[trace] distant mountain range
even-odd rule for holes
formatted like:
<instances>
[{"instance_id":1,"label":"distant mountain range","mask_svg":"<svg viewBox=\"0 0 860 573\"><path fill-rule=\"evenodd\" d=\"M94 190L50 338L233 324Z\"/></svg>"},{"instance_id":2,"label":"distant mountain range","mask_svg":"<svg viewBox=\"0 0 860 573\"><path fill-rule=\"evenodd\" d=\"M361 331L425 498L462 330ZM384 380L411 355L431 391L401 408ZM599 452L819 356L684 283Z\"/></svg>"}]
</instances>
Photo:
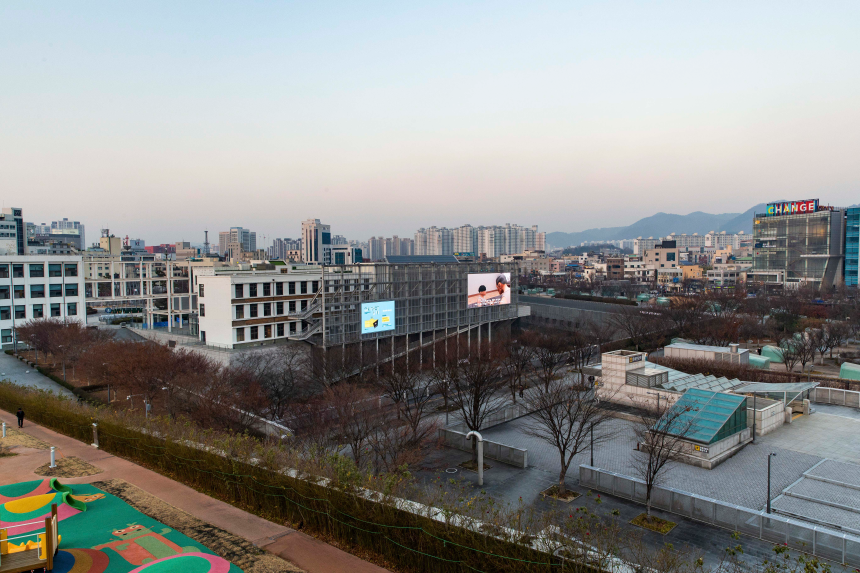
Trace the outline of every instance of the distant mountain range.
<instances>
[{"instance_id":1,"label":"distant mountain range","mask_svg":"<svg viewBox=\"0 0 860 573\"><path fill-rule=\"evenodd\" d=\"M754 214L763 212L767 204L761 203L742 213L711 214L698 211L685 215L659 213L642 219L628 226L590 229L574 233L554 232L547 233L546 243L554 247L576 246L585 241L594 241L628 239L634 239L638 237L652 237L656 238L666 236L673 232L677 234L690 234L694 233L705 234L711 231L733 233L742 232L752 234Z\"/></svg>"}]
</instances>

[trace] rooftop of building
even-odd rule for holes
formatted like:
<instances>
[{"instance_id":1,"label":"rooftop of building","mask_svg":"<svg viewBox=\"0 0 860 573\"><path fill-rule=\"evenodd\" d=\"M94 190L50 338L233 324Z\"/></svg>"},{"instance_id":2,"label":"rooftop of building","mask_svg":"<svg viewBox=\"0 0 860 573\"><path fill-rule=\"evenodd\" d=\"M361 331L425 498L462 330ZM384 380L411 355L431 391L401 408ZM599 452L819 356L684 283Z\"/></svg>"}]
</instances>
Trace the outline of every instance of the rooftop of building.
<instances>
[{"instance_id":1,"label":"rooftop of building","mask_svg":"<svg viewBox=\"0 0 860 573\"><path fill-rule=\"evenodd\" d=\"M728 347L707 345L703 345L681 342L677 342L666 346L666 348L672 348L690 350L704 351L725 353L732 352L732 347ZM748 349L737 348L737 353L749 353Z\"/></svg>"}]
</instances>

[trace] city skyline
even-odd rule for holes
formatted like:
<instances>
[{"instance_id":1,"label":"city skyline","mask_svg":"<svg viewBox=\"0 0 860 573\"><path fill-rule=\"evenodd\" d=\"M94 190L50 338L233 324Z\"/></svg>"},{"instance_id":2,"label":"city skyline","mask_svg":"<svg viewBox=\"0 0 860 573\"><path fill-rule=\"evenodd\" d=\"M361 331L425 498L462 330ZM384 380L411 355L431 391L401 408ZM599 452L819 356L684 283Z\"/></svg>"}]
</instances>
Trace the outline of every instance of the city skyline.
<instances>
[{"instance_id":1,"label":"city skyline","mask_svg":"<svg viewBox=\"0 0 860 573\"><path fill-rule=\"evenodd\" d=\"M345 236L365 238L379 233L406 236L419 227L528 221L551 233L637 221L648 202L655 212L740 212L757 203L781 198L826 197L836 205L854 204L860 178L854 166L860 147L860 39L854 29L860 6L849 2L808 5L771 2L710 5L627 3L587 6L552 3L531 7L508 4L376 4L370 7L260 4L253 8L213 2L203 14L194 7L161 2L136 5L51 6L4 4L0 9L0 45L7 82L0 103L8 111L0 151L4 157L5 204L22 206L35 223L61 216L159 242L191 239L239 223L269 237L289 235L304 217L320 216Z\"/></svg>"}]
</instances>

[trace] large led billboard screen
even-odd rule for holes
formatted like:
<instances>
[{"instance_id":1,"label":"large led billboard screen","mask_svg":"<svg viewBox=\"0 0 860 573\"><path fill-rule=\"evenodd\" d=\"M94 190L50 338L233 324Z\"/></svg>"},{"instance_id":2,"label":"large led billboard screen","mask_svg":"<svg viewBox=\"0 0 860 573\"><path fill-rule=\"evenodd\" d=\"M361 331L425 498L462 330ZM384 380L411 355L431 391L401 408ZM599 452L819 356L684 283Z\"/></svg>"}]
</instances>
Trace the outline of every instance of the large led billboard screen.
<instances>
[{"instance_id":1,"label":"large led billboard screen","mask_svg":"<svg viewBox=\"0 0 860 573\"><path fill-rule=\"evenodd\" d=\"M395 330L395 301L382 301L361 303L361 334L367 334Z\"/></svg>"},{"instance_id":2,"label":"large led billboard screen","mask_svg":"<svg viewBox=\"0 0 860 573\"><path fill-rule=\"evenodd\" d=\"M479 308L489 306L508 305L511 301L511 273L480 273L480 274L468 274L468 308Z\"/></svg>"}]
</instances>

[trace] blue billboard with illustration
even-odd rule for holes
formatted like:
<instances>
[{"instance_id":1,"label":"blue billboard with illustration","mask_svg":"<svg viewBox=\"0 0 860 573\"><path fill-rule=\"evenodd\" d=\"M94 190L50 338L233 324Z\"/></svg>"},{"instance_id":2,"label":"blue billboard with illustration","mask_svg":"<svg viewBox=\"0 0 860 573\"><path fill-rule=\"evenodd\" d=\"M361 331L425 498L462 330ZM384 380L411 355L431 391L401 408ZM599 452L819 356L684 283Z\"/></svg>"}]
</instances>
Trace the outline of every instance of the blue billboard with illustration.
<instances>
[{"instance_id":1,"label":"blue billboard with illustration","mask_svg":"<svg viewBox=\"0 0 860 573\"><path fill-rule=\"evenodd\" d=\"M361 334L367 334L395 330L395 300L387 301L369 302L361 304Z\"/></svg>"}]
</instances>

